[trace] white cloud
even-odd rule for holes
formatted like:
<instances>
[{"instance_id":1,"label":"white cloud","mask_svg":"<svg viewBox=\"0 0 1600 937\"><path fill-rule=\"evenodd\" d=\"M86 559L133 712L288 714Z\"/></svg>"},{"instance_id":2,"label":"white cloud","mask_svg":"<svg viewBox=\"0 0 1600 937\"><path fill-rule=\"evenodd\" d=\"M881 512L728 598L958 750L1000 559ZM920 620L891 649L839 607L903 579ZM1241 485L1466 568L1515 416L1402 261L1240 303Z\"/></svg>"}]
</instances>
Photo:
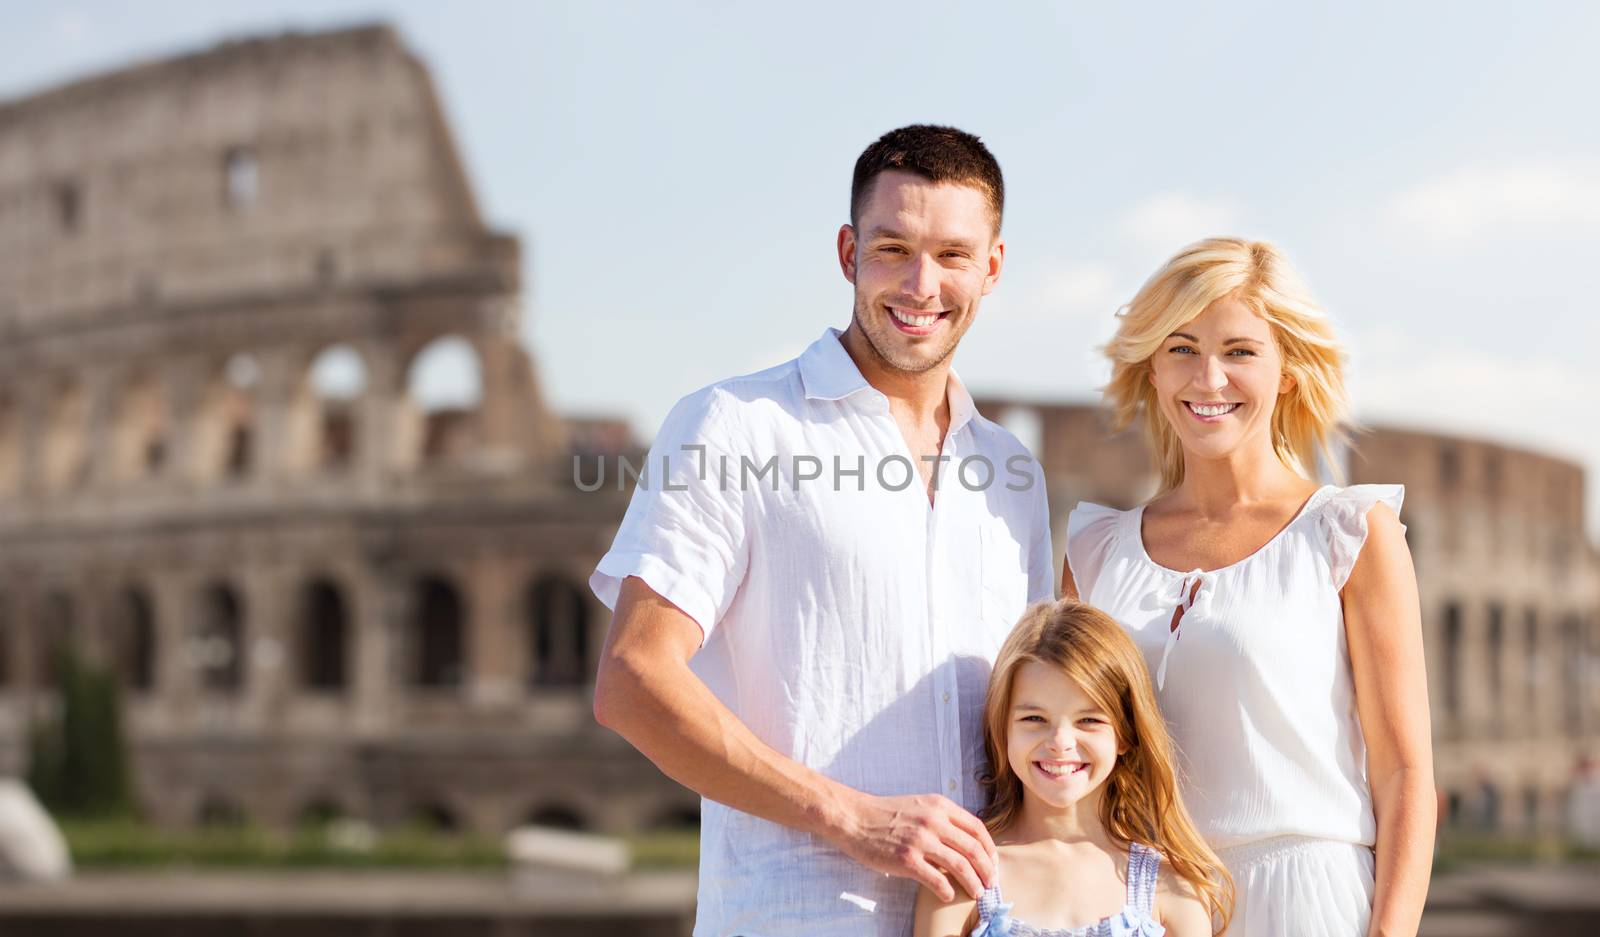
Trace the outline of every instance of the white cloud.
<instances>
[{"instance_id":1,"label":"white cloud","mask_svg":"<svg viewBox=\"0 0 1600 937\"><path fill-rule=\"evenodd\" d=\"M1388 207L1388 218L1401 236L1419 236L1434 242L1455 243L1493 230L1511 227L1522 233L1528 229L1600 226L1600 165L1530 164L1505 167L1462 167L1438 179L1419 184L1394 196Z\"/></svg>"},{"instance_id":2,"label":"white cloud","mask_svg":"<svg viewBox=\"0 0 1600 937\"><path fill-rule=\"evenodd\" d=\"M1116 224L1119 233L1141 247L1157 251L1165 258L1181 248L1203 238L1233 234L1239 213L1232 200L1221 197L1200 197L1177 193L1167 193L1148 198L1134 205Z\"/></svg>"}]
</instances>

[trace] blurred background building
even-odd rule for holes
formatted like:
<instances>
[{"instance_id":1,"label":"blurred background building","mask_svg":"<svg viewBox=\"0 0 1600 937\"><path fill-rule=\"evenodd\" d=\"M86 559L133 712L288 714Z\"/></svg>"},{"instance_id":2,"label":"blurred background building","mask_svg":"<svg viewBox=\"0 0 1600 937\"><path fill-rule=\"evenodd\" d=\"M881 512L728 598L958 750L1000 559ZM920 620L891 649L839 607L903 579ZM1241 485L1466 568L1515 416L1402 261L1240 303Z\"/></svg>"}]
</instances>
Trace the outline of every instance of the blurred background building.
<instances>
[{"instance_id":1,"label":"blurred background building","mask_svg":"<svg viewBox=\"0 0 1600 937\"><path fill-rule=\"evenodd\" d=\"M523 822L613 831L695 823L698 802L590 718L592 672L607 616L584 584L625 510L627 491L578 491L571 456L595 462L642 454L622 420L564 418L543 405L537 369L519 340L519 242L484 224L425 67L385 26L227 43L202 53L131 67L0 106L0 773L24 772L29 725L54 707L50 660L68 642L121 673L138 798L146 815L167 826L246 818L272 827L331 815L497 833ZM1439 783L1449 821L1493 830L1559 829L1581 760L1600 754L1600 560L1584 535L1583 474L1577 464L1483 441L1380 428L1362 436L1350 464L1351 480L1406 483L1405 520L1421 583ZM1138 437L1110 437L1092 406L995 399L978 402L1029 441L1047 467L1059 565L1066 514L1080 498L1128 508L1153 492L1154 477ZM465 361L476 392L460 406L427 407L415 391L429 356Z\"/></svg>"},{"instance_id":2,"label":"blurred background building","mask_svg":"<svg viewBox=\"0 0 1600 937\"><path fill-rule=\"evenodd\" d=\"M70 641L121 672L138 799L149 817L169 825L244 818L280 828L307 816L354 815L387 826L418 819L443 828L500 832L528 819L555 826L629 828L694 820L698 800L654 773L625 743L593 724L587 684L606 621L585 584L625 507L625 493L575 491L568 451L629 453L627 427L596 420L564 422L542 404L536 369L519 341L519 242L483 224L425 66L385 27L242 41L89 79L0 106L0 772L23 772L29 723L50 710L53 650ZM465 406L425 408L415 394L420 365L431 355L457 358L476 390Z\"/></svg>"}]
</instances>

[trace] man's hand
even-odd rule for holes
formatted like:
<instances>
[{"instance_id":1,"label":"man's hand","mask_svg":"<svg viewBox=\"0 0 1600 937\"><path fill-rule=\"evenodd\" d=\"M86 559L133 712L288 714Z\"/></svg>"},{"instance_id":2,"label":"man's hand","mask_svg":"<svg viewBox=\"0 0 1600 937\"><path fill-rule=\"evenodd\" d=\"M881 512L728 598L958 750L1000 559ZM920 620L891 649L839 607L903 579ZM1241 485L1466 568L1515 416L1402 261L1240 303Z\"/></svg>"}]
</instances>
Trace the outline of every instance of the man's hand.
<instances>
[{"instance_id":1,"label":"man's hand","mask_svg":"<svg viewBox=\"0 0 1600 937\"><path fill-rule=\"evenodd\" d=\"M982 822L955 803L938 794L885 797L862 794L852 804L845 827L831 839L834 845L851 858L874 871L917 880L946 902L955 898L953 881L975 898L994 881L998 857L994 842Z\"/></svg>"}]
</instances>

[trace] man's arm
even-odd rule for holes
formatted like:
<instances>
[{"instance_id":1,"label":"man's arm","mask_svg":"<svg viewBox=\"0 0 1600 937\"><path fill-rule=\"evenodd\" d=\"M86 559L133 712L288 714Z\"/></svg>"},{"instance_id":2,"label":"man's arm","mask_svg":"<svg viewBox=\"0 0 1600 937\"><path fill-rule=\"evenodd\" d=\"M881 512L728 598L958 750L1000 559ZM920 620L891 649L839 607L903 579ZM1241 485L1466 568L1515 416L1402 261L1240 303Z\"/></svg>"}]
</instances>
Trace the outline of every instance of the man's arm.
<instances>
[{"instance_id":1,"label":"man's arm","mask_svg":"<svg viewBox=\"0 0 1600 937\"><path fill-rule=\"evenodd\" d=\"M981 822L954 803L936 794L884 798L859 792L781 755L754 735L687 666L701 641L701 626L637 577L627 577L621 585L612 625L601 653L595 689L595 719L629 741L669 777L708 798L753 815L824 838L860 864L883 873L916 879L947 901L954 897L951 879L975 897L994 877L995 845Z\"/></svg>"}]
</instances>

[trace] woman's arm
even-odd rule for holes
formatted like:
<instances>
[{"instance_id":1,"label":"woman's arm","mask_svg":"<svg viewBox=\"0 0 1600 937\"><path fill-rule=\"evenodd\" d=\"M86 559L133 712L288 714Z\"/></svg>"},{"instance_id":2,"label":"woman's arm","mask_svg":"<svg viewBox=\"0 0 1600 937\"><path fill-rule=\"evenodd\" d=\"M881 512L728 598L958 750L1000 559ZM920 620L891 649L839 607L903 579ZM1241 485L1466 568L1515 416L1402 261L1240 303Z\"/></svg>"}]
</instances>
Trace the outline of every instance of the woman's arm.
<instances>
[{"instance_id":1,"label":"woman's arm","mask_svg":"<svg viewBox=\"0 0 1600 937\"><path fill-rule=\"evenodd\" d=\"M1419 603L1413 565L1398 518L1390 507L1379 504L1368 513L1368 536L1342 594L1359 719L1368 749L1368 774L1376 817L1376 888L1369 937L1415 936L1420 922L1431 872L1437 805L1432 763L1430 720Z\"/></svg>"},{"instance_id":2,"label":"woman's arm","mask_svg":"<svg viewBox=\"0 0 1600 937\"><path fill-rule=\"evenodd\" d=\"M958 889L956 899L946 903L924 885L920 885L914 915L914 937L964 937L975 922L976 912L976 900L964 897Z\"/></svg>"}]
</instances>

